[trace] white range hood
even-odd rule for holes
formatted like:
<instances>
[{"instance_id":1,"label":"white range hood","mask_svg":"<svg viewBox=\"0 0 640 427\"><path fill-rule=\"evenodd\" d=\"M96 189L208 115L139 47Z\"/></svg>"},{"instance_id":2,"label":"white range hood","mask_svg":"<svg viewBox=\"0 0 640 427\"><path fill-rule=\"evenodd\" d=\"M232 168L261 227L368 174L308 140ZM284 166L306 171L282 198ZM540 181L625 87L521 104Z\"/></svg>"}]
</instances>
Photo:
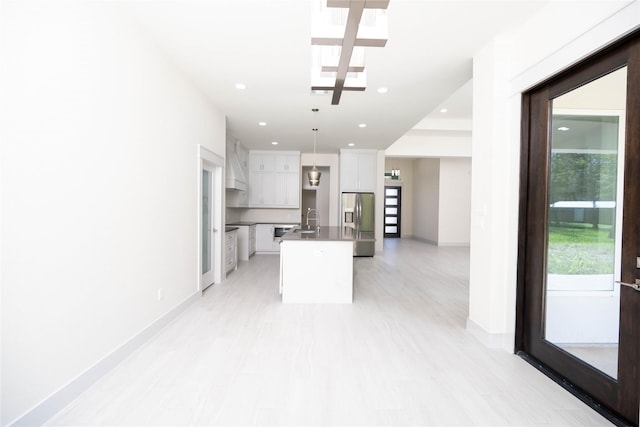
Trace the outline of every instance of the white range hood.
<instances>
[{"instance_id":1,"label":"white range hood","mask_svg":"<svg viewBox=\"0 0 640 427\"><path fill-rule=\"evenodd\" d=\"M236 143L232 148L227 150L226 167L226 188L235 190L246 191L247 188L246 179L236 151Z\"/></svg>"}]
</instances>

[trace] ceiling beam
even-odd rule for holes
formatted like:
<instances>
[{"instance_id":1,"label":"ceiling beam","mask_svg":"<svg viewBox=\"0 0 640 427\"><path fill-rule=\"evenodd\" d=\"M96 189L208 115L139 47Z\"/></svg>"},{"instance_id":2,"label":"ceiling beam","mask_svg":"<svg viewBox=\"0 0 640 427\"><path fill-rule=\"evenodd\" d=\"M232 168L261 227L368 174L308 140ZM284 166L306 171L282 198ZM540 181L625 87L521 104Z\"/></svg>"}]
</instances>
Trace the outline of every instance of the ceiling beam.
<instances>
[{"instance_id":1,"label":"ceiling beam","mask_svg":"<svg viewBox=\"0 0 640 427\"><path fill-rule=\"evenodd\" d=\"M386 47L387 38L356 38L353 46L370 47ZM312 45L335 46L341 45L343 41L342 37L334 36L336 37L325 36L327 37L311 37Z\"/></svg>"},{"instance_id":2,"label":"ceiling beam","mask_svg":"<svg viewBox=\"0 0 640 427\"><path fill-rule=\"evenodd\" d=\"M344 86L357 35L358 30L366 2L366 0L351 0L349 3L349 9L345 31L345 35L343 40L336 78L334 91L333 89L332 105L338 105Z\"/></svg>"},{"instance_id":3,"label":"ceiling beam","mask_svg":"<svg viewBox=\"0 0 640 427\"><path fill-rule=\"evenodd\" d=\"M364 8L369 9L387 9L389 4L389 0L366 0ZM349 8L353 0L326 0L327 7Z\"/></svg>"},{"instance_id":4,"label":"ceiling beam","mask_svg":"<svg viewBox=\"0 0 640 427\"><path fill-rule=\"evenodd\" d=\"M364 66L349 66L348 71L353 73L364 72L365 68ZM338 71L338 67L336 66L322 66L321 69L322 72L336 72Z\"/></svg>"}]
</instances>

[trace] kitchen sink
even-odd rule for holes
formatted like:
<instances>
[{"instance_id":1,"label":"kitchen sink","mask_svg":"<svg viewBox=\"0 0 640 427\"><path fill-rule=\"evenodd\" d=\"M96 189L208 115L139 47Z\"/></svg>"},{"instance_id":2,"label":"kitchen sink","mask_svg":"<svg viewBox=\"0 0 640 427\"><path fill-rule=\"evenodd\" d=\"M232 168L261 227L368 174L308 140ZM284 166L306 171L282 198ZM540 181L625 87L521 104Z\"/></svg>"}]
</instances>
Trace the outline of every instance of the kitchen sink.
<instances>
[{"instance_id":1,"label":"kitchen sink","mask_svg":"<svg viewBox=\"0 0 640 427\"><path fill-rule=\"evenodd\" d=\"M314 229L297 228L293 230L294 233L307 234L312 234L316 233L316 230Z\"/></svg>"}]
</instances>

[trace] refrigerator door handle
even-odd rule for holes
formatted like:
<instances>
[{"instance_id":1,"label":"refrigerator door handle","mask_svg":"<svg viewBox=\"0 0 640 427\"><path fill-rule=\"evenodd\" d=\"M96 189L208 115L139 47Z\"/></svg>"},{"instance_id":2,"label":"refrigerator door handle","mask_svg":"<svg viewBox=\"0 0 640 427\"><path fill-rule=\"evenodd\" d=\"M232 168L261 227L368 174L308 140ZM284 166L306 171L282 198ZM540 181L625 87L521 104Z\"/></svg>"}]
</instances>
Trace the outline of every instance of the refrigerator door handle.
<instances>
[{"instance_id":1,"label":"refrigerator door handle","mask_svg":"<svg viewBox=\"0 0 640 427\"><path fill-rule=\"evenodd\" d=\"M354 195L354 228L357 228L358 220L359 217L358 212L358 204L357 195Z\"/></svg>"}]
</instances>

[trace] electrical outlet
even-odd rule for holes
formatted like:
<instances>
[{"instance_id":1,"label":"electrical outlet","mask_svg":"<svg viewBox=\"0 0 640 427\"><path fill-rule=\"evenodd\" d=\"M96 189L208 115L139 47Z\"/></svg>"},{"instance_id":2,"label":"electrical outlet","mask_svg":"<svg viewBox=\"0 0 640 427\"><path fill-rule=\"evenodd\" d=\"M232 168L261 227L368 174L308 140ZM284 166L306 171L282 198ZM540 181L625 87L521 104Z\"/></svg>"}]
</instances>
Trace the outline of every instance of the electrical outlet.
<instances>
[{"instance_id":1,"label":"electrical outlet","mask_svg":"<svg viewBox=\"0 0 640 427\"><path fill-rule=\"evenodd\" d=\"M162 288L158 288L157 295L157 300L159 301L163 300L164 296L164 289Z\"/></svg>"},{"instance_id":2,"label":"electrical outlet","mask_svg":"<svg viewBox=\"0 0 640 427\"><path fill-rule=\"evenodd\" d=\"M636 268L640 269L640 257L637 257L636 260Z\"/></svg>"}]
</instances>

